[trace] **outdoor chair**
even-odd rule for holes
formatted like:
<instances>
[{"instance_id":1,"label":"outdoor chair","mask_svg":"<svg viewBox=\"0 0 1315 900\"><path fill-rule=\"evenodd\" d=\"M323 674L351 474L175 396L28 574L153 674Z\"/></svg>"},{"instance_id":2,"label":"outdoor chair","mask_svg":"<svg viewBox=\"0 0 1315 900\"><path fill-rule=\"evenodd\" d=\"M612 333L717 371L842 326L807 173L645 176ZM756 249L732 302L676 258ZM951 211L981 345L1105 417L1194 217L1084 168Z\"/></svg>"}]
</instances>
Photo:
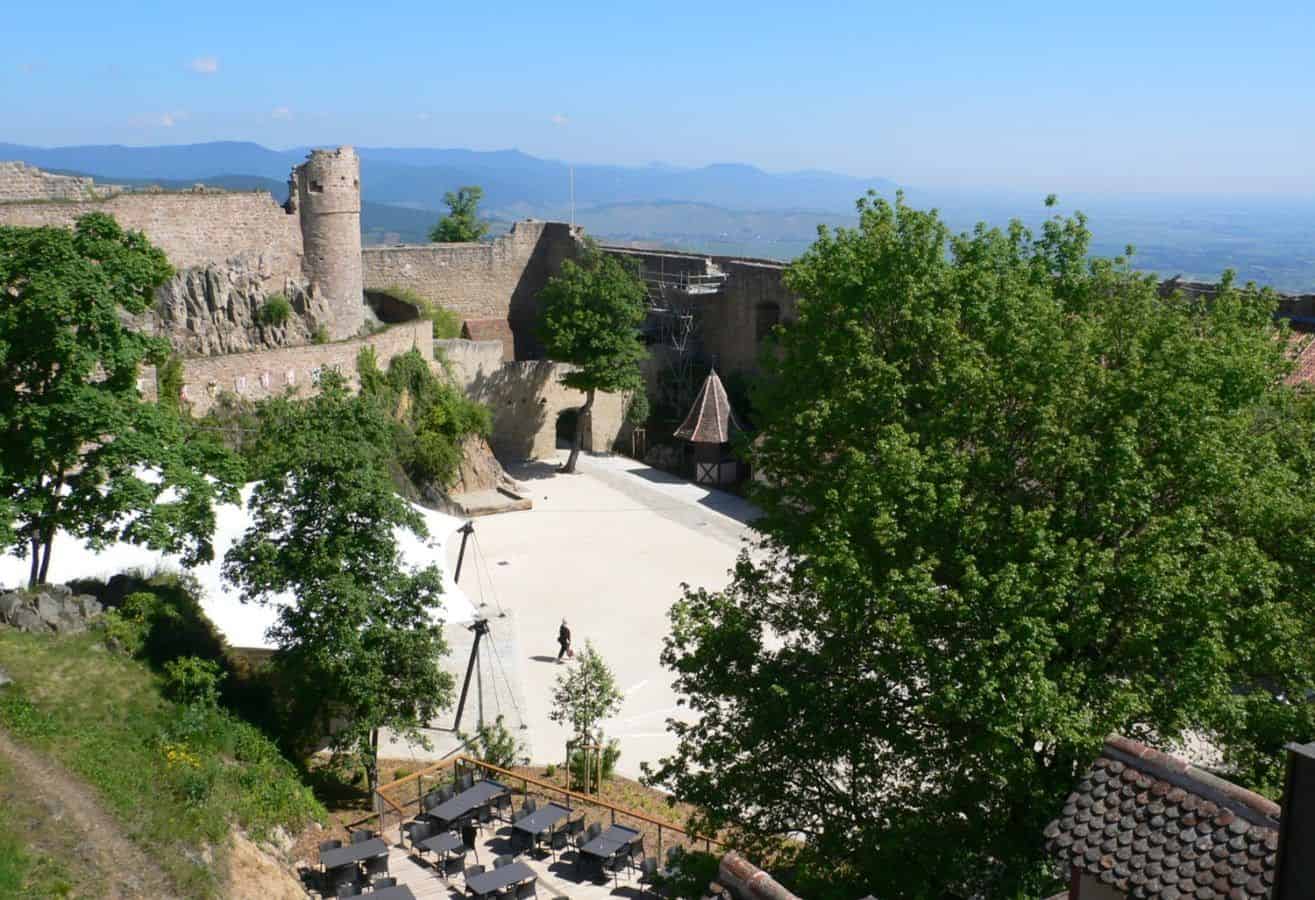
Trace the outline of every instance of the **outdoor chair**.
<instances>
[{"instance_id":1,"label":"outdoor chair","mask_svg":"<svg viewBox=\"0 0 1315 900\"><path fill-rule=\"evenodd\" d=\"M358 830L351 833L351 845L357 845L373 839L377 836L373 831L365 830Z\"/></svg>"},{"instance_id":2,"label":"outdoor chair","mask_svg":"<svg viewBox=\"0 0 1315 900\"><path fill-rule=\"evenodd\" d=\"M395 877L388 876L375 879L372 883L372 889L377 890L381 888L394 887L398 883Z\"/></svg>"},{"instance_id":3,"label":"outdoor chair","mask_svg":"<svg viewBox=\"0 0 1315 900\"><path fill-rule=\"evenodd\" d=\"M463 844L466 849L474 853L476 860L478 860L478 849L476 844L477 834L477 830L474 825L468 824L464 824L460 829Z\"/></svg>"},{"instance_id":4,"label":"outdoor chair","mask_svg":"<svg viewBox=\"0 0 1315 900\"><path fill-rule=\"evenodd\" d=\"M492 807L491 805L479 806L475 812L477 821L481 828L492 824L495 820Z\"/></svg>"},{"instance_id":5,"label":"outdoor chair","mask_svg":"<svg viewBox=\"0 0 1315 900\"><path fill-rule=\"evenodd\" d=\"M338 849L342 847L342 841L334 839L321 842L319 845L319 851L322 853L329 850Z\"/></svg>"},{"instance_id":6,"label":"outdoor chair","mask_svg":"<svg viewBox=\"0 0 1315 900\"><path fill-rule=\"evenodd\" d=\"M614 883L614 888L619 880L620 872L626 869L629 861L629 854L628 847L623 847L603 862L602 868L605 878L607 873L611 873Z\"/></svg>"},{"instance_id":7,"label":"outdoor chair","mask_svg":"<svg viewBox=\"0 0 1315 900\"><path fill-rule=\"evenodd\" d=\"M336 893L337 898L353 897L361 895L361 890L359 885L353 882L341 884L337 886Z\"/></svg>"},{"instance_id":8,"label":"outdoor chair","mask_svg":"<svg viewBox=\"0 0 1315 900\"><path fill-rule=\"evenodd\" d=\"M628 846L628 854L627 863L637 874L644 860L643 835L641 834L630 839Z\"/></svg>"},{"instance_id":9,"label":"outdoor chair","mask_svg":"<svg viewBox=\"0 0 1315 900\"><path fill-rule=\"evenodd\" d=\"M555 863L558 851L564 851L571 846L571 840L572 832L570 828L571 823L567 823L564 827L557 828L551 831L548 844Z\"/></svg>"},{"instance_id":10,"label":"outdoor chair","mask_svg":"<svg viewBox=\"0 0 1315 900\"><path fill-rule=\"evenodd\" d=\"M364 861L363 869L365 878L368 881L379 875L385 875L389 874L389 858L386 853L381 855L370 858Z\"/></svg>"},{"instance_id":11,"label":"outdoor chair","mask_svg":"<svg viewBox=\"0 0 1315 900\"><path fill-rule=\"evenodd\" d=\"M537 811L538 808L536 799L532 797L527 797L523 805L523 809L527 814L531 814Z\"/></svg>"},{"instance_id":12,"label":"outdoor chair","mask_svg":"<svg viewBox=\"0 0 1315 900\"><path fill-rule=\"evenodd\" d=\"M678 846L669 847L666 854L666 870L670 871L679 867L684 851L682 847Z\"/></svg>"},{"instance_id":13,"label":"outdoor chair","mask_svg":"<svg viewBox=\"0 0 1315 900\"><path fill-rule=\"evenodd\" d=\"M537 878L532 878L527 881L521 883L515 886L515 900L526 900L526 898L534 898L537 900Z\"/></svg>"},{"instance_id":14,"label":"outdoor chair","mask_svg":"<svg viewBox=\"0 0 1315 900\"><path fill-rule=\"evenodd\" d=\"M412 851L417 850L416 844L436 834L436 825L429 821L416 820L402 824L401 831L405 839L404 843L409 841ZM423 849L419 851L423 856Z\"/></svg>"},{"instance_id":15,"label":"outdoor chair","mask_svg":"<svg viewBox=\"0 0 1315 900\"><path fill-rule=\"evenodd\" d=\"M499 819L510 825L514 821L512 812L513 806L511 795L509 794L502 794L494 798L493 805Z\"/></svg>"},{"instance_id":16,"label":"outdoor chair","mask_svg":"<svg viewBox=\"0 0 1315 900\"><path fill-rule=\"evenodd\" d=\"M482 874L486 871L484 865L474 865L467 867L464 871L464 879L468 882L470 878ZM471 890L467 884L467 892L472 896L478 896Z\"/></svg>"},{"instance_id":17,"label":"outdoor chair","mask_svg":"<svg viewBox=\"0 0 1315 900\"><path fill-rule=\"evenodd\" d=\"M440 873L446 882L453 872L463 872L467 850L464 846L458 849L449 851L437 864Z\"/></svg>"},{"instance_id":18,"label":"outdoor chair","mask_svg":"<svg viewBox=\"0 0 1315 900\"><path fill-rule=\"evenodd\" d=\"M440 802L445 802L455 796L455 791L453 787L449 785L438 788L438 794Z\"/></svg>"},{"instance_id":19,"label":"outdoor chair","mask_svg":"<svg viewBox=\"0 0 1315 900\"><path fill-rule=\"evenodd\" d=\"M474 781L473 775L465 774L460 776L457 783L459 791L464 791L472 787L473 787Z\"/></svg>"},{"instance_id":20,"label":"outdoor chair","mask_svg":"<svg viewBox=\"0 0 1315 900\"><path fill-rule=\"evenodd\" d=\"M494 859L494 868L496 869L501 868L514 862L514 857L511 855L502 855Z\"/></svg>"},{"instance_id":21,"label":"outdoor chair","mask_svg":"<svg viewBox=\"0 0 1315 900\"><path fill-rule=\"evenodd\" d=\"M650 887L656 896L659 879L658 862L656 858L650 857L644 859L641 864L638 880L640 884Z\"/></svg>"}]
</instances>

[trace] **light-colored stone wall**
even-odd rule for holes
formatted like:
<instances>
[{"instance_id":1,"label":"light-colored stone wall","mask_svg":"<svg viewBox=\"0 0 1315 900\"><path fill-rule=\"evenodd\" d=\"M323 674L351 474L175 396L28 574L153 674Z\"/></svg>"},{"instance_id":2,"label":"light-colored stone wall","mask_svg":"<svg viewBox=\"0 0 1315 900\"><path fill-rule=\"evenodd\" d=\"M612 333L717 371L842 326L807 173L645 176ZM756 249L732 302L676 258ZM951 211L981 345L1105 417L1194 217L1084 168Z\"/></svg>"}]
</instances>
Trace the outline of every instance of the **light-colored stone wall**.
<instances>
[{"instance_id":1,"label":"light-colored stone wall","mask_svg":"<svg viewBox=\"0 0 1315 900\"><path fill-rule=\"evenodd\" d=\"M221 393L230 393L253 401L285 393L290 387L303 397L315 393L323 369L336 369L346 376L353 387L360 385L356 370L357 355L366 346L373 347L380 365L385 367L392 357L416 348L425 359L433 360L432 324L427 321L420 320L393 326L367 338L265 351L184 359L183 399L194 415L201 416L208 412ZM145 370L140 383L143 395L152 400L156 395L154 371Z\"/></svg>"},{"instance_id":2,"label":"light-colored stone wall","mask_svg":"<svg viewBox=\"0 0 1315 900\"><path fill-rule=\"evenodd\" d=\"M197 191L193 192L123 193L103 201L35 202L0 203L0 225L68 227L86 213L102 212L113 216L123 228L143 231L153 244L160 247L178 270L243 256L259 259L258 268L273 278L301 276L302 235L297 217L288 214L268 192L242 192Z\"/></svg>"},{"instance_id":3,"label":"light-colored stone wall","mask_svg":"<svg viewBox=\"0 0 1315 900\"><path fill-rule=\"evenodd\" d=\"M510 232L490 242L454 243L363 248L364 282L366 289L407 288L466 319L506 318L511 322L516 340L515 355L518 360L537 356L533 332L537 313L537 294L550 276L560 269L562 261L578 254L581 231L563 223L527 220L515 223Z\"/></svg>"},{"instance_id":4,"label":"light-colored stone wall","mask_svg":"<svg viewBox=\"0 0 1315 900\"><path fill-rule=\"evenodd\" d=\"M53 174L17 161L0 161L0 202L19 201L61 201L105 198L121 192L125 189L118 185L106 184L96 185L93 178Z\"/></svg>"},{"instance_id":5,"label":"light-colored stone wall","mask_svg":"<svg viewBox=\"0 0 1315 900\"><path fill-rule=\"evenodd\" d=\"M435 348L446 361L448 372L469 397L488 406L493 413L493 434L490 442L499 459L505 462L552 457L556 449L556 422L560 412L584 406L585 393L563 386L561 379L572 367L544 360L503 362L501 341L444 340L435 342ZM610 452L624 423L625 398L618 394L598 393L591 418L586 424L584 449L593 452Z\"/></svg>"},{"instance_id":6,"label":"light-colored stone wall","mask_svg":"<svg viewBox=\"0 0 1315 900\"><path fill-rule=\"evenodd\" d=\"M365 313L362 272L360 216L361 202L359 160L352 147L346 146L331 150L315 150L293 171L301 231L304 246L303 269L305 274L327 299L334 314L329 335L336 340L353 337L361 331Z\"/></svg>"}]
</instances>

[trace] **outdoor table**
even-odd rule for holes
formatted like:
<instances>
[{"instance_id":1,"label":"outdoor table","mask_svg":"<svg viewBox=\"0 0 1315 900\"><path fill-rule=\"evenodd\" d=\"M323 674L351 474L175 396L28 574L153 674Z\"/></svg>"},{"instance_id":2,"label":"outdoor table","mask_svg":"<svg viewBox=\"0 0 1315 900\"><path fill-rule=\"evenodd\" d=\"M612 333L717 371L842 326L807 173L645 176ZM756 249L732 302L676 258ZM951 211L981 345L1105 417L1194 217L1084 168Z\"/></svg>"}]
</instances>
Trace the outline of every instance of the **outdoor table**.
<instances>
[{"instance_id":1,"label":"outdoor table","mask_svg":"<svg viewBox=\"0 0 1315 900\"><path fill-rule=\"evenodd\" d=\"M415 895L407 885L395 885L394 886L376 889L371 891L368 896L377 900L416 900Z\"/></svg>"},{"instance_id":2,"label":"outdoor table","mask_svg":"<svg viewBox=\"0 0 1315 900\"><path fill-rule=\"evenodd\" d=\"M425 815L446 824L454 822L500 795L509 792L508 788L498 782L491 780L485 780L477 783L470 788L429 810Z\"/></svg>"},{"instance_id":3,"label":"outdoor table","mask_svg":"<svg viewBox=\"0 0 1315 900\"><path fill-rule=\"evenodd\" d=\"M451 832L445 832L420 841L417 845L420 849L438 854L444 854L461 849L464 845L461 835Z\"/></svg>"},{"instance_id":4,"label":"outdoor table","mask_svg":"<svg viewBox=\"0 0 1315 900\"><path fill-rule=\"evenodd\" d=\"M359 862L363 860L388 853L388 845L381 839L375 838L358 844L348 845L331 850L320 852L320 862L327 871Z\"/></svg>"},{"instance_id":5,"label":"outdoor table","mask_svg":"<svg viewBox=\"0 0 1315 900\"><path fill-rule=\"evenodd\" d=\"M536 877L534 871L523 862L516 861L502 867L490 870L478 875L471 876L466 882L468 890L475 895L483 896L492 894L509 885L529 880Z\"/></svg>"},{"instance_id":6,"label":"outdoor table","mask_svg":"<svg viewBox=\"0 0 1315 900\"><path fill-rule=\"evenodd\" d=\"M533 847L537 837L571 813L569 809L555 803L548 803L547 805L513 823L514 830L527 836L529 846Z\"/></svg>"},{"instance_id":7,"label":"outdoor table","mask_svg":"<svg viewBox=\"0 0 1315 900\"><path fill-rule=\"evenodd\" d=\"M621 849L628 844L631 839L639 835L637 830L618 825L612 825L595 838L581 847L581 854L593 857L601 864L612 857Z\"/></svg>"}]
</instances>

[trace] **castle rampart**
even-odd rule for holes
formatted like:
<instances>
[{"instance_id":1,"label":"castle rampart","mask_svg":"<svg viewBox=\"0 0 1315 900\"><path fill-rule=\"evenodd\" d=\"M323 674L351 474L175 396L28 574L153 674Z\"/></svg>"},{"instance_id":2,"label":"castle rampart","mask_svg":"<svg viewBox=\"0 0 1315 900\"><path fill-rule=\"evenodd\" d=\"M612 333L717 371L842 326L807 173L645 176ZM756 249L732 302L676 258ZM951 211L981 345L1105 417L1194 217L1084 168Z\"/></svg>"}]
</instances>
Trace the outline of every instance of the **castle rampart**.
<instances>
[{"instance_id":1,"label":"castle rampart","mask_svg":"<svg viewBox=\"0 0 1315 900\"><path fill-rule=\"evenodd\" d=\"M124 188L118 185L95 184L93 178L50 173L21 162L0 162L0 202L15 200L34 200L61 201L105 198L122 192Z\"/></svg>"},{"instance_id":2,"label":"castle rampart","mask_svg":"<svg viewBox=\"0 0 1315 900\"><path fill-rule=\"evenodd\" d=\"M372 347L383 367L393 357L415 349L427 360L433 360L432 324L423 319L394 326L365 338L211 357L196 357L183 360L183 399L194 415L201 416L210 410L223 392L254 401L282 394L290 388L305 396L317 392L320 375L325 368L340 371L354 388L360 386L355 361L363 347ZM145 369L140 380L143 393L150 400L156 396L154 370Z\"/></svg>"},{"instance_id":3,"label":"castle rampart","mask_svg":"<svg viewBox=\"0 0 1315 900\"><path fill-rule=\"evenodd\" d=\"M524 359L537 356L534 324L537 317L537 293L565 259L572 258L579 253L581 231L563 223L528 220L516 222L510 232L489 242L371 247L362 250L365 288L380 290L392 287L404 287L467 319L508 319L515 335L515 358Z\"/></svg>"},{"instance_id":4,"label":"castle rampart","mask_svg":"<svg viewBox=\"0 0 1315 900\"><path fill-rule=\"evenodd\" d=\"M0 225L70 227L79 216L98 211L113 216L123 228L143 231L153 244L162 249L176 269L184 269L243 256L258 258L261 272L274 279L302 275L302 239L297 217L288 214L268 192L238 193L203 191L122 193L104 200L38 201L0 202Z\"/></svg>"}]
</instances>

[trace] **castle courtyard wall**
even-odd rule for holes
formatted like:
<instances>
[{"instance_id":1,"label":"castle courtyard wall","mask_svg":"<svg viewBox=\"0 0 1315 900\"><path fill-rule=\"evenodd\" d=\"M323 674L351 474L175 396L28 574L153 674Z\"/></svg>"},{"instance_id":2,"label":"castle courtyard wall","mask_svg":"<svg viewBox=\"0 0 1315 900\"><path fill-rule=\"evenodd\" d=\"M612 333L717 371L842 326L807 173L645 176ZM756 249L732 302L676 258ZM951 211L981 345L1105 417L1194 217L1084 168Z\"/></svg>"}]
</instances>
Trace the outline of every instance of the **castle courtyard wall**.
<instances>
[{"instance_id":1,"label":"castle courtyard wall","mask_svg":"<svg viewBox=\"0 0 1315 900\"><path fill-rule=\"evenodd\" d=\"M93 179L89 177L53 174L17 161L0 162L0 202L27 200L62 201L103 198L119 193L124 189L117 185L95 184Z\"/></svg>"},{"instance_id":2,"label":"castle courtyard wall","mask_svg":"<svg viewBox=\"0 0 1315 900\"><path fill-rule=\"evenodd\" d=\"M354 390L360 386L355 360L363 347L373 348L380 366L385 367L391 358L416 348L426 360L433 360L432 324L424 319L392 326L366 338L220 356L183 359L183 400L197 417L205 415L224 393L255 401L283 394L292 388L300 397L317 393L320 376L326 369L341 372ZM152 400L156 395L155 372L148 370L143 372L140 384L144 397Z\"/></svg>"},{"instance_id":3,"label":"castle courtyard wall","mask_svg":"<svg viewBox=\"0 0 1315 900\"><path fill-rule=\"evenodd\" d=\"M143 231L151 242L162 249L176 269L184 269L245 255L258 258L262 273L274 278L301 276L302 266L302 238L298 217L287 213L268 192L243 192L194 191L180 192L122 193L104 200L38 201L0 202L0 225L68 227L86 213L101 212L113 216L124 229Z\"/></svg>"}]
</instances>

